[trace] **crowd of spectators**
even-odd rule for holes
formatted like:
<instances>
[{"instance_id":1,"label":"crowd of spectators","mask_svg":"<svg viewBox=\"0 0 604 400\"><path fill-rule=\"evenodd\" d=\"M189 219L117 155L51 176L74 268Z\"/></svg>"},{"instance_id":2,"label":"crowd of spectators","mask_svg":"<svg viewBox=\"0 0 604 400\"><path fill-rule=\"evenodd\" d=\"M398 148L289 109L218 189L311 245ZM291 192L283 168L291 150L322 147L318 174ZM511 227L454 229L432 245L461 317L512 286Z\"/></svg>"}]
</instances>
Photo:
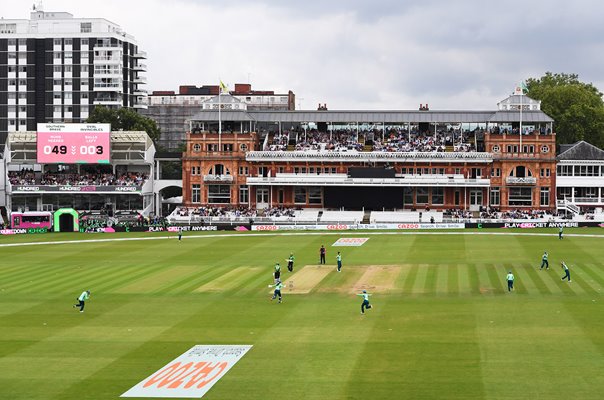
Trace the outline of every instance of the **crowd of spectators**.
<instances>
[{"instance_id":1,"label":"crowd of spectators","mask_svg":"<svg viewBox=\"0 0 604 400\"><path fill-rule=\"evenodd\" d=\"M66 174L62 173L48 172L43 174L40 180L40 185L61 185L82 186L86 185L103 186L137 186L142 185L144 181L148 178L147 174L136 172L130 172L119 174L103 173Z\"/></svg>"},{"instance_id":2,"label":"crowd of spectators","mask_svg":"<svg viewBox=\"0 0 604 400\"><path fill-rule=\"evenodd\" d=\"M295 150L300 151L307 151L311 150L316 151L362 151L363 145L358 142L356 132L349 130L339 130L328 132L321 132L317 130L311 130L298 135L298 140L295 147Z\"/></svg>"},{"instance_id":3,"label":"crowd of spectators","mask_svg":"<svg viewBox=\"0 0 604 400\"><path fill-rule=\"evenodd\" d=\"M538 219L551 218L559 215L557 212L547 212L544 210L523 210L519 209L506 211L501 212L498 208L490 207L482 207L479 214L480 219L513 220L526 219Z\"/></svg>"},{"instance_id":4,"label":"crowd of spectators","mask_svg":"<svg viewBox=\"0 0 604 400\"><path fill-rule=\"evenodd\" d=\"M351 129L336 130L324 132L314 129L303 131L293 130L280 133L270 133L272 138L264 149L272 151L287 151L289 140L296 140L295 151L363 151L367 144L372 151L387 152L442 152L446 151L465 152L477 151L473 140L476 134L483 134L484 130L479 129L472 131L463 131L451 128L447 130L429 131L419 131L418 129L390 128L385 131L378 129L358 131Z\"/></svg>"},{"instance_id":5,"label":"crowd of spectators","mask_svg":"<svg viewBox=\"0 0 604 400\"><path fill-rule=\"evenodd\" d=\"M86 232L95 232L99 229L105 228L113 226L130 227L164 226L168 225L166 218L159 216L143 216L142 214L138 214L135 218L131 218L123 219L118 216L112 217L106 214L91 214L85 212L80 215L79 221L80 229Z\"/></svg>"},{"instance_id":6,"label":"crowd of spectators","mask_svg":"<svg viewBox=\"0 0 604 400\"><path fill-rule=\"evenodd\" d=\"M25 169L20 171L10 171L8 175L11 185L31 185L36 183L35 179L35 175L32 169Z\"/></svg>"},{"instance_id":7,"label":"crowd of spectators","mask_svg":"<svg viewBox=\"0 0 604 400\"><path fill-rule=\"evenodd\" d=\"M223 207L205 206L202 206L193 208L185 207L178 207L175 211L175 215L183 217L220 217L229 218L256 217L257 213L256 210L251 208L242 206L238 207L227 206Z\"/></svg>"},{"instance_id":8,"label":"crowd of spectators","mask_svg":"<svg viewBox=\"0 0 604 400\"><path fill-rule=\"evenodd\" d=\"M544 126L539 127L535 128L534 127L525 126L523 129L523 135L551 135L551 129ZM521 132L519 127L509 129L507 128L500 128L499 126L495 126L489 129L489 133L494 134L508 134L517 135Z\"/></svg>"},{"instance_id":9,"label":"crowd of spectators","mask_svg":"<svg viewBox=\"0 0 604 400\"><path fill-rule=\"evenodd\" d=\"M448 209L443 212L443 217L450 218L456 220L462 220L469 219L473 217L471 212L467 210L459 209Z\"/></svg>"},{"instance_id":10,"label":"crowd of spectators","mask_svg":"<svg viewBox=\"0 0 604 400\"><path fill-rule=\"evenodd\" d=\"M286 217L291 218L295 217L295 209L291 208L281 207L271 207L273 208L269 208L265 209L263 215L266 217Z\"/></svg>"},{"instance_id":11,"label":"crowd of spectators","mask_svg":"<svg viewBox=\"0 0 604 400\"><path fill-rule=\"evenodd\" d=\"M471 138L468 132L463 132L451 129L447 131L427 132L412 131L410 133L406 130L390 130L385 136L378 135L374 135L373 146L373 151L390 152L442 152L446 151L448 147L457 152L467 152L476 151L473 141L473 135Z\"/></svg>"},{"instance_id":12,"label":"crowd of spectators","mask_svg":"<svg viewBox=\"0 0 604 400\"><path fill-rule=\"evenodd\" d=\"M36 173L30 169L25 169L18 171L10 171L8 174L11 185L60 185L81 186L85 185L104 186L138 186L143 184L146 179L148 179L148 175L140 172L127 172L118 174L108 173L104 173L84 172L79 174L75 173L54 172Z\"/></svg>"},{"instance_id":13,"label":"crowd of spectators","mask_svg":"<svg viewBox=\"0 0 604 400\"><path fill-rule=\"evenodd\" d=\"M269 145L269 150L272 151L283 151L287 150L288 143L289 141L289 137L288 133L276 133L273 137L272 141Z\"/></svg>"}]
</instances>

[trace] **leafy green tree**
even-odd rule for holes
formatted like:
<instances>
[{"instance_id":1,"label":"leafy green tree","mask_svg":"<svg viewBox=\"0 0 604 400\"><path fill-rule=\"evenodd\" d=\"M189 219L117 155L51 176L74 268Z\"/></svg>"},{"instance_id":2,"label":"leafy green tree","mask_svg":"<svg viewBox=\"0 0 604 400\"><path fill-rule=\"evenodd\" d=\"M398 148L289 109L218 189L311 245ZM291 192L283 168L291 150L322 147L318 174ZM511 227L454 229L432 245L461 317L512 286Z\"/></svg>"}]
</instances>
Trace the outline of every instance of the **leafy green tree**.
<instances>
[{"instance_id":1,"label":"leafy green tree","mask_svg":"<svg viewBox=\"0 0 604 400\"><path fill-rule=\"evenodd\" d=\"M139 114L132 109L126 108L112 109L101 106L96 106L87 120L88 123L107 123L111 124L111 129L115 131L119 130L130 131L145 131L155 143L159 140L161 133L155 121L145 116Z\"/></svg>"},{"instance_id":2,"label":"leafy green tree","mask_svg":"<svg viewBox=\"0 0 604 400\"><path fill-rule=\"evenodd\" d=\"M540 78L530 78L526 81L529 91L528 95L532 98L542 101L541 109L554 119L554 129L557 135L557 144L572 143L580 140L584 140L600 148L604 148L604 103L602 99L602 93L590 83L581 82L577 74L555 73L548 72Z\"/></svg>"}]
</instances>

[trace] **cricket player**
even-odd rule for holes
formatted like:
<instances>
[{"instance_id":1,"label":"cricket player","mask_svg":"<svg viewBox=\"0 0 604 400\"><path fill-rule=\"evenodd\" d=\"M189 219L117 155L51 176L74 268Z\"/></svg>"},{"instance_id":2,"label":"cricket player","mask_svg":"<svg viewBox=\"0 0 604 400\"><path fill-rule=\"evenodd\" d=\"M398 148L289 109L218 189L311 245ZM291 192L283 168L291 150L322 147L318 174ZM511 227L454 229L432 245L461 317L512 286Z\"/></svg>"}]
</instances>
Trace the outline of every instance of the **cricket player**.
<instances>
[{"instance_id":1,"label":"cricket player","mask_svg":"<svg viewBox=\"0 0 604 400\"><path fill-rule=\"evenodd\" d=\"M543 267L545 266L547 271L548 269L549 271L548 255L547 251L545 251L542 257L542 262L540 268L541 269L545 268Z\"/></svg>"},{"instance_id":2,"label":"cricket player","mask_svg":"<svg viewBox=\"0 0 604 400\"><path fill-rule=\"evenodd\" d=\"M340 252L338 252L336 257L337 263L337 272L341 272L342 264L342 257Z\"/></svg>"},{"instance_id":3,"label":"cricket player","mask_svg":"<svg viewBox=\"0 0 604 400\"><path fill-rule=\"evenodd\" d=\"M564 230L563 226L560 226L559 231L559 240L562 240L563 238L563 228Z\"/></svg>"},{"instance_id":4,"label":"cricket player","mask_svg":"<svg viewBox=\"0 0 604 400\"><path fill-rule=\"evenodd\" d=\"M320 264L325 264L326 250L323 244L320 249Z\"/></svg>"},{"instance_id":5,"label":"cricket player","mask_svg":"<svg viewBox=\"0 0 604 400\"><path fill-rule=\"evenodd\" d=\"M85 302L86 301L90 298L90 294L91 294L90 290L86 290L77 298L78 304L73 304L73 308L79 307L80 308L80 312L82 313L84 312Z\"/></svg>"},{"instance_id":6,"label":"cricket player","mask_svg":"<svg viewBox=\"0 0 604 400\"><path fill-rule=\"evenodd\" d=\"M514 276L511 270L510 270L507 275L506 278L508 286L508 291L510 291L514 290Z\"/></svg>"},{"instance_id":7,"label":"cricket player","mask_svg":"<svg viewBox=\"0 0 604 400\"><path fill-rule=\"evenodd\" d=\"M182 238L182 234L183 232L182 227L179 227L178 230L178 239L180 242Z\"/></svg>"},{"instance_id":8,"label":"cricket player","mask_svg":"<svg viewBox=\"0 0 604 400\"><path fill-rule=\"evenodd\" d=\"M560 279L563 280L568 279L569 284L571 281L570 273L569 269L566 265L564 261L561 262L561 267L562 267L565 273L565 275Z\"/></svg>"},{"instance_id":9,"label":"cricket player","mask_svg":"<svg viewBox=\"0 0 604 400\"><path fill-rule=\"evenodd\" d=\"M282 295L281 290L283 286L283 283L279 280L277 280L275 284L276 285L269 285L269 287L273 287L275 288L274 291L271 301L278 297L278 303L282 303Z\"/></svg>"},{"instance_id":10,"label":"cricket player","mask_svg":"<svg viewBox=\"0 0 604 400\"><path fill-rule=\"evenodd\" d=\"M365 309L371 309L372 307L370 303L369 302L369 296L371 296L371 294L368 294L366 290L363 290L363 292L356 295L363 297L363 301L361 307L361 314L363 314L365 313Z\"/></svg>"},{"instance_id":11,"label":"cricket player","mask_svg":"<svg viewBox=\"0 0 604 400\"><path fill-rule=\"evenodd\" d=\"M287 266L288 271L293 272L294 266L294 262L295 258L293 254L293 252L291 252L290 255L287 260L288 263Z\"/></svg>"},{"instance_id":12,"label":"cricket player","mask_svg":"<svg viewBox=\"0 0 604 400\"><path fill-rule=\"evenodd\" d=\"M275 284L279 281L280 281L281 268L279 263L276 263L275 267L274 268L274 278Z\"/></svg>"}]
</instances>

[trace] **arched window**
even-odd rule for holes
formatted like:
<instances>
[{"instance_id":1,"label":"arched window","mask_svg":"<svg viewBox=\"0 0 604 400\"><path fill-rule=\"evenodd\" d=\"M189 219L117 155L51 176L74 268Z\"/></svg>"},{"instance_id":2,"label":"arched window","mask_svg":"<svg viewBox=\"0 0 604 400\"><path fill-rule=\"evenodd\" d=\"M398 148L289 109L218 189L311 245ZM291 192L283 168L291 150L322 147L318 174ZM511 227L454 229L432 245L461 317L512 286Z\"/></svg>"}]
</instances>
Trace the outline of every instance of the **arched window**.
<instances>
[{"instance_id":1,"label":"arched window","mask_svg":"<svg viewBox=\"0 0 604 400\"><path fill-rule=\"evenodd\" d=\"M533 176L531 171L527 167L520 165L519 165L510 171L510 176L513 177L522 178L529 177Z\"/></svg>"},{"instance_id":2,"label":"arched window","mask_svg":"<svg viewBox=\"0 0 604 400\"><path fill-rule=\"evenodd\" d=\"M220 164L215 164L215 165L211 167L209 171L209 175L230 175L230 172L224 165Z\"/></svg>"}]
</instances>

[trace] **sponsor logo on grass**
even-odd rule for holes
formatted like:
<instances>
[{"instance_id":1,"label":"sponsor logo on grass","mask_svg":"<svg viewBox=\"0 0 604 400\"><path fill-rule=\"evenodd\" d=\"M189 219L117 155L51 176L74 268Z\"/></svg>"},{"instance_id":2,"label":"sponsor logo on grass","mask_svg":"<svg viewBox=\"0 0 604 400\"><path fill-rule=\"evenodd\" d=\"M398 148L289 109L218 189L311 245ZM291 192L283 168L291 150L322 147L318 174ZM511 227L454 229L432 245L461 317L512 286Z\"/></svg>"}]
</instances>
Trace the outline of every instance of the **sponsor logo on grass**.
<instances>
[{"instance_id":1,"label":"sponsor logo on grass","mask_svg":"<svg viewBox=\"0 0 604 400\"><path fill-rule=\"evenodd\" d=\"M251 349L252 345L197 345L192 348L120 396L123 397L148 397L171 398L202 398L218 380L224 376L234 364L238 361Z\"/></svg>"},{"instance_id":2,"label":"sponsor logo on grass","mask_svg":"<svg viewBox=\"0 0 604 400\"><path fill-rule=\"evenodd\" d=\"M361 246L370 238L340 238L331 246Z\"/></svg>"}]
</instances>

